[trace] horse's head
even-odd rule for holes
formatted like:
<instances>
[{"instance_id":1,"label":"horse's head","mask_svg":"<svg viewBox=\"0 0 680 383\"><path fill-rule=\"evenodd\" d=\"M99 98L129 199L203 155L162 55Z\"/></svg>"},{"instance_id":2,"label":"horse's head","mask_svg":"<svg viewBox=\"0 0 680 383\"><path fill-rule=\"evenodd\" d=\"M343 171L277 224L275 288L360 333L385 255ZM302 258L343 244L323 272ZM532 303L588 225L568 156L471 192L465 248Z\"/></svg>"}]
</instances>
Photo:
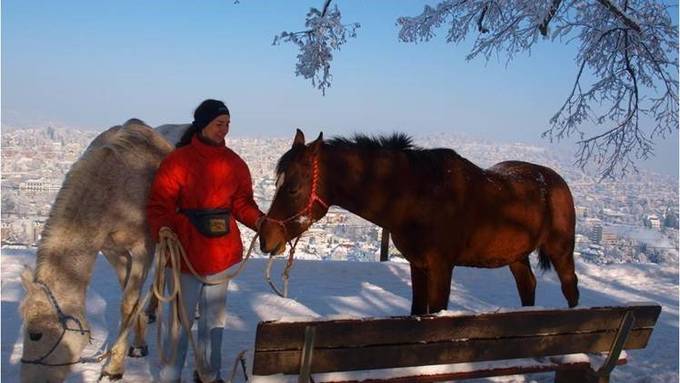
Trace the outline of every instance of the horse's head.
<instances>
[{"instance_id":1,"label":"horse's head","mask_svg":"<svg viewBox=\"0 0 680 383\"><path fill-rule=\"evenodd\" d=\"M24 322L24 332L22 362L20 375L22 382L54 383L64 381L70 372L72 366L79 358L82 351L90 339L89 328L82 311L68 304L66 299L57 303L53 292L43 283L34 279L33 271L27 267L21 275L26 294L20 307Z\"/></svg>"},{"instance_id":2,"label":"horse's head","mask_svg":"<svg viewBox=\"0 0 680 383\"><path fill-rule=\"evenodd\" d=\"M326 189L322 172L322 156L323 138L322 134L314 141L306 146L304 135L298 128L293 143L292 148L282 156L277 165L277 178L275 195L266 218L260 228L260 248L264 253L279 254L285 250L286 243L306 230L316 221L326 214L329 202L326 197Z\"/></svg>"}]
</instances>

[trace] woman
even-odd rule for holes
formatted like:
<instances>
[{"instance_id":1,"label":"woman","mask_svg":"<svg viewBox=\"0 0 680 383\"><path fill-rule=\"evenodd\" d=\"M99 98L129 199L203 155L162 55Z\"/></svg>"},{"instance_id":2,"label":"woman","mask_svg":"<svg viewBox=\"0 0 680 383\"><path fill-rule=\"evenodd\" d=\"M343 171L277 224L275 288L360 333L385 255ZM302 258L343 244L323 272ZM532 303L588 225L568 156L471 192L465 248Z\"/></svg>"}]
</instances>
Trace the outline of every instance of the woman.
<instances>
[{"instance_id":1,"label":"woman","mask_svg":"<svg viewBox=\"0 0 680 383\"><path fill-rule=\"evenodd\" d=\"M254 201L250 172L244 161L234 152L225 146L225 137L229 130L230 118L229 110L222 101L208 99L202 102L195 111L193 124L185 133L174 151L163 160L156 174L151 189L147 210L150 228L156 242L160 228L168 227L177 235L194 270L207 281L217 281L236 268L242 259L243 247L236 220L255 231L264 216ZM204 285L193 275L186 264L182 261L180 282L185 311L192 322L197 304L199 315L197 347L205 357L208 370L203 378L208 382L223 382L220 377L222 335L225 322L225 309L228 284ZM186 355L188 340L182 327L175 362L163 366L160 375L162 382L179 382ZM170 336L166 336L164 344L166 353L170 351ZM194 380L201 382L195 370ZM165 280L172 280L168 274Z\"/></svg>"}]
</instances>

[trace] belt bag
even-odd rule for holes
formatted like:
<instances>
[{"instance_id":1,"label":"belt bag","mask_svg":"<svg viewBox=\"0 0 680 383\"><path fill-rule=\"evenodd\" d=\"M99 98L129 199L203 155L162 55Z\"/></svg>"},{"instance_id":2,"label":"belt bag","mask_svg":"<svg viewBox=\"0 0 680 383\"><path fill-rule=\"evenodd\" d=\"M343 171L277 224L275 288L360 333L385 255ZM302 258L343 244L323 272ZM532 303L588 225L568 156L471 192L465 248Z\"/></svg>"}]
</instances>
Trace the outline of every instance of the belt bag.
<instances>
[{"instance_id":1,"label":"belt bag","mask_svg":"<svg viewBox=\"0 0 680 383\"><path fill-rule=\"evenodd\" d=\"M179 209L180 213L186 215L195 228L202 234L207 237L220 237L229 233L229 226L231 213L230 209L223 208L221 209Z\"/></svg>"}]
</instances>

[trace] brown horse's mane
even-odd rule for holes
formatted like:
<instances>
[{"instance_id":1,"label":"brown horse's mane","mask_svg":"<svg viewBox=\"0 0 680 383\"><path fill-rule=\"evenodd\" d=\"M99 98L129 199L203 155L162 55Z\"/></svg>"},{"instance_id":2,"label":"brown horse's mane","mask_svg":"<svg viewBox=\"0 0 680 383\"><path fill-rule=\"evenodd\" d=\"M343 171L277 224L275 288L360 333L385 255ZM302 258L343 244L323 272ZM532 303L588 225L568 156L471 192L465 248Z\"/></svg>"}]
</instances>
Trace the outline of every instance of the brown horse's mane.
<instances>
[{"instance_id":1,"label":"brown horse's mane","mask_svg":"<svg viewBox=\"0 0 680 383\"><path fill-rule=\"evenodd\" d=\"M441 169L440 165L446 160L461 160L475 167L477 167L452 149L444 148L425 149L414 144L412 137L404 133L397 132L390 135L369 136L364 134L356 134L350 138L344 137L335 137L323 142L324 146L331 149L348 150L355 150L363 152L374 152L383 151L405 154L415 168L419 168L428 173ZM276 171L278 174L286 170L290 163L304 147L294 147L284 154L277 164Z\"/></svg>"},{"instance_id":2,"label":"brown horse's mane","mask_svg":"<svg viewBox=\"0 0 680 383\"><path fill-rule=\"evenodd\" d=\"M351 148L365 150L386 150L409 151L422 151L423 149L414 145L411 137L403 133L393 133L392 135L386 136L369 136L362 134L355 134L352 138L340 137L334 137L325 143L329 146L336 148Z\"/></svg>"}]
</instances>

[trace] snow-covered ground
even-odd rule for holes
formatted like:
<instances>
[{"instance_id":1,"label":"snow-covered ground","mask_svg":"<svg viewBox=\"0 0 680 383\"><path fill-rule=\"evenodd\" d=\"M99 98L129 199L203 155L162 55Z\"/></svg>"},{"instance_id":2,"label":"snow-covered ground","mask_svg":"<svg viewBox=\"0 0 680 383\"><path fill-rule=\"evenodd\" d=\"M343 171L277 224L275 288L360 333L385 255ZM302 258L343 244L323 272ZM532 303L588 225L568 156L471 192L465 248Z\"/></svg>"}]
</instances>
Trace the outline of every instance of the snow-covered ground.
<instances>
[{"instance_id":1,"label":"snow-covered ground","mask_svg":"<svg viewBox=\"0 0 680 383\"><path fill-rule=\"evenodd\" d=\"M301 316L387 316L408 314L410 307L410 280L408 264L388 262L384 263L299 260L292 269L289 293L292 299L279 298L269 290L264 280L265 259L252 259L239 277L231 283L228 299L228 326L225 330L223 375L228 375L237 354L243 349L252 349L258 321ZM657 302L664 307L647 349L628 352L629 364L615 369L613 381L659 383L678 382L678 265L633 264L597 265L577 262L582 306L598 306L645 301ZM19 362L22 347L21 322L18 312L18 306L23 294L19 276L24 264L34 265L35 250L2 249L2 310L1 377L3 382L17 382L19 377ZM449 309L479 312L519 307L519 300L511 274L507 268L489 270L457 268L454 273ZM101 256L97 262L88 295L87 308L95 339L83 355L92 355L105 341L112 342L117 328L120 293L113 271ZM157 376L159 365L154 343L155 325L150 325L147 337L150 344L150 357L128 360L124 382L151 382ZM555 272L538 273L537 305L543 307L566 308ZM101 365L77 365L69 382L94 382L98 377ZM551 374L531 375L484 379L479 382L551 382ZM193 362L184 371L184 381L190 381ZM240 371L236 381L244 381ZM278 260L279 270L284 261Z\"/></svg>"}]
</instances>

